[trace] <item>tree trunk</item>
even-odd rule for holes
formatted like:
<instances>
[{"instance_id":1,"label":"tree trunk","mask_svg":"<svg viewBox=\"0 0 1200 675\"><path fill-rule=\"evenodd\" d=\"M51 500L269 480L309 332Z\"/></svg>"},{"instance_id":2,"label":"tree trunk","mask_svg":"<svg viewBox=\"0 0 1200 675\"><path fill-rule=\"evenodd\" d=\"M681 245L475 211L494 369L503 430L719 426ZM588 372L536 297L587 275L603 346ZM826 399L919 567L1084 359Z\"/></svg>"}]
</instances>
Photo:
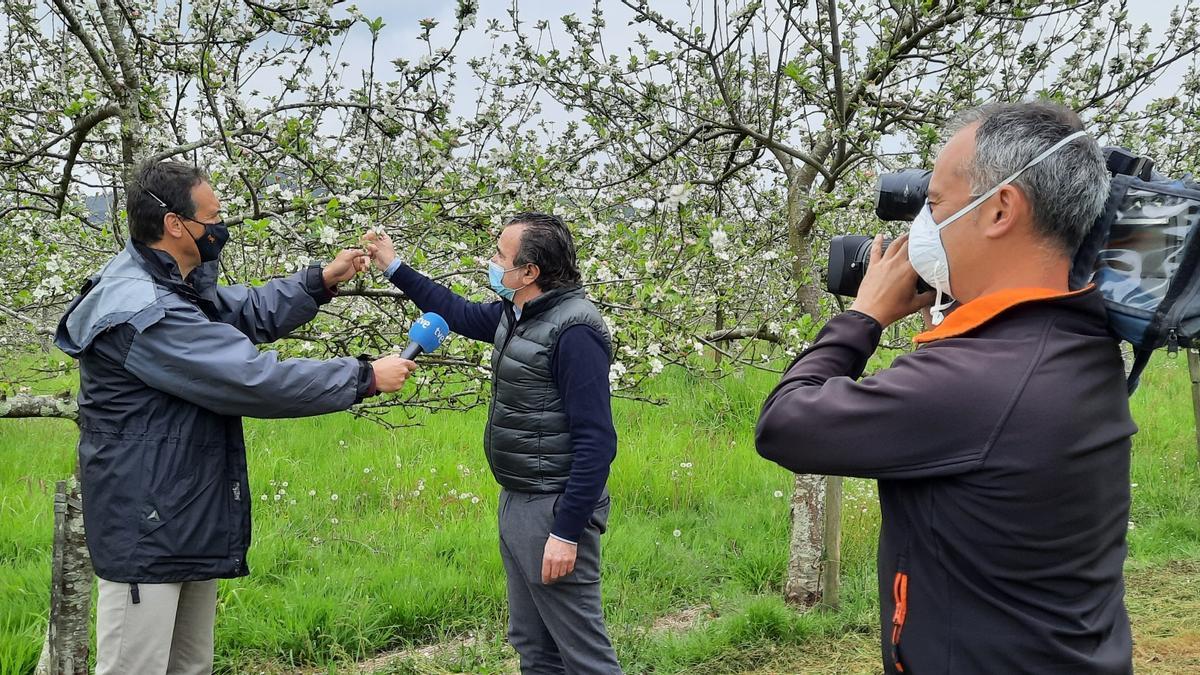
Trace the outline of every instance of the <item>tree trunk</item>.
<instances>
[{"instance_id":1,"label":"tree trunk","mask_svg":"<svg viewBox=\"0 0 1200 675\"><path fill-rule=\"evenodd\" d=\"M792 498L792 527L785 595L788 602L807 609L821 603L836 607L838 602L841 523L841 479L809 475L797 475ZM800 306L804 312L815 318L819 316L821 295L811 243L811 234L815 216L804 200L814 184L818 171L810 165L799 165L781 158L788 176L787 197L787 211L789 246L792 259L794 281L798 286ZM814 154L822 162L832 147L827 137L817 147Z\"/></svg>"},{"instance_id":2,"label":"tree trunk","mask_svg":"<svg viewBox=\"0 0 1200 675\"><path fill-rule=\"evenodd\" d=\"M145 139L142 131L141 116L141 83L134 54L124 27L125 21L119 9L109 0L97 0L97 5L117 63L120 80L113 94L119 105L120 132L124 183L128 185L137 162L143 157Z\"/></svg>"},{"instance_id":3,"label":"tree trunk","mask_svg":"<svg viewBox=\"0 0 1200 675\"><path fill-rule=\"evenodd\" d=\"M791 502L792 508L792 528L785 594L787 602L809 609L822 601L822 587L821 583L824 552L824 535L826 478L817 475L797 474Z\"/></svg>"},{"instance_id":4,"label":"tree trunk","mask_svg":"<svg viewBox=\"0 0 1200 675\"><path fill-rule=\"evenodd\" d=\"M58 481L54 504L54 545L49 624L46 644L36 672L40 675L87 675L90 640L90 607L93 572L85 541L82 514L82 501L77 481L71 480L69 490L67 481Z\"/></svg>"},{"instance_id":5,"label":"tree trunk","mask_svg":"<svg viewBox=\"0 0 1200 675\"><path fill-rule=\"evenodd\" d=\"M813 165L806 163L799 163L795 160L777 153L787 176L787 216L789 251L792 257L792 276L798 287L800 306L804 312L815 318L819 316L822 290L813 254L811 236L816 216L806 199L813 189L820 171ZM823 162L832 154L833 138L827 133L812 148L812 161Z\"/></svg>"}]
</instances>

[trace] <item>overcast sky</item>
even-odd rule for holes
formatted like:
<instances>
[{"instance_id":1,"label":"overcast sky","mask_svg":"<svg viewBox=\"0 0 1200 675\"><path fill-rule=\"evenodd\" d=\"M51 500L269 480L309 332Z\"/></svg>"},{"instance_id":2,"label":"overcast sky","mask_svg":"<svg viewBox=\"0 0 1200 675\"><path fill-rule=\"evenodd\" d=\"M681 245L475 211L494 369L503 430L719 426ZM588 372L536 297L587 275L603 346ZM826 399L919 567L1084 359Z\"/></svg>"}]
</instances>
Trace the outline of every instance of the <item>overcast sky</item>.
<instances>
[{"instance_id":1,"label":"overcast sky","mask_svg":"<svg viewBox=\"0 0 1200 675\"><path fill-rule=\"evenodd\" d=\"M398 58L416 60L425 54L425 45L418 38L420 19L435 18L440 24L435 34L435 45L443 45L450 35L455 21L454 14L457 3L453 0L426 0L419 2L388 0L358 0L354 3L366 17L382 17L386 24L377 51L377 77L386 79L392 73L389 61ZM571 13L587 22L592 10L591 0L520 0L519 13L524 25L530 29L536 20L547 19L555 37L564 37L560 18ZM469 57L485 55L493 48L493 42L484 38L483 29L489 19L498 18L504 26L509 24L508 12L513 4L508 0L480 0L479 18L469 40L457 48L457 62L462 65ZM645 24L628 25L633 12L615 0L602 2L606 21L604 37L607 48L619 53L631 45L638 31L649 32ZM1136 25L1149 24L1155 32L1150 44L1157 44L1168 24L1170 10L1182 3L1171 0L1139 0L1130 4L1130 19ZM365 27L359 27L342 48L341 60L352 64L347 73L349 84L358 85L360 72L366 68L370 58L370 36ZM1181 62L1167 72L1147 98L1169 95L1179 86L1186 63ZM463 107L472 105L474 84L472 78L460 76L456 98L458 112L470 112ZM669 14L686 6L684 0L660 0L651 4L657 10ZM554 120L562 115L548 105L544 112ZM334 8L335 15L344 13L345 5Z\"/></svg>"}]
</instances>

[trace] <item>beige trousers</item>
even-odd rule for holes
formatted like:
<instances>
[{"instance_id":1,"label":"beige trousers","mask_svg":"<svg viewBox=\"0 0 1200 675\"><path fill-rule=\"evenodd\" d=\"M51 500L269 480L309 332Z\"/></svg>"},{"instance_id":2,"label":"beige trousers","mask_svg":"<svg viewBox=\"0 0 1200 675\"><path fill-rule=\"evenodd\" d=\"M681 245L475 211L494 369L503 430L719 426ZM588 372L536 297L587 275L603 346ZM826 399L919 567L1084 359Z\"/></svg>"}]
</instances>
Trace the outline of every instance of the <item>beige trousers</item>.
<instances>
[{"instance_id":1,"label":"beige trousers","mask_svg":"<svg viewBox=\"0 0 1200 675\"><path fill-rule=\"evenodd\" d=\"M213 668L213 633L217 594L217 580L176 583L132 585L99 579L99 594L97 606L97 675L210 675Z\"/></svg>"}]
</instances>

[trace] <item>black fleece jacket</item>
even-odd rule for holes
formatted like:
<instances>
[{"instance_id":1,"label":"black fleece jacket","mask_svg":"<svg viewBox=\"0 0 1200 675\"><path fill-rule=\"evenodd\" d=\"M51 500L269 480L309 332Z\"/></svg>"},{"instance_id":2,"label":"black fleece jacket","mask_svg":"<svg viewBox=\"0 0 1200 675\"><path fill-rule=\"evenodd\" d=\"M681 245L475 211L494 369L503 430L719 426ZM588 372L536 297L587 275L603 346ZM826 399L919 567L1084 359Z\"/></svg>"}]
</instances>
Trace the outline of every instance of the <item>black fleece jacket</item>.
<instances>
[{"instance_id":1,"label":"black fleece jacket","mask_svg":"<svg viewBox=\"0 0 1200 675\"><path fill-rule=\"evenodd\" d=\"M853 311L834 318L788 371L766 401L756 431L759 454L795 472L878 478L882 518L878 557L884 666L887 673L1056 673L1123 674L1132 672L1130 627L1123 601L1123 566L1130 499L1129 469L1131 437L1137 430L1131 418L1118 345L1107 332L1105 311L1098 292L1090 290L1062 296L1017 291L965 305L917 349L871 377L858 380L879 339L882 327L868 316Z\"/></svg>"}]
</instances>

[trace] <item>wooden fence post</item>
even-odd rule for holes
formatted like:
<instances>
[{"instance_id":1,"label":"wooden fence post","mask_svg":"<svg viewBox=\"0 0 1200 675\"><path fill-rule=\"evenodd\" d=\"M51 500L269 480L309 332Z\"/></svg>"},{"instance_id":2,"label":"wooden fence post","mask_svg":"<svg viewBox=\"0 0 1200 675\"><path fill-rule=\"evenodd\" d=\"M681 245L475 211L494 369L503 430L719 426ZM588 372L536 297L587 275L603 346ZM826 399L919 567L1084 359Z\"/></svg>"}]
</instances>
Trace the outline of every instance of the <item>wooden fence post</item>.
<instances>
[{"instance_id":1,"label":"wooden fence post","mask_svg":"<svg viewBox=\"0 0 1200 675\"><path fill-rule=\"evenodd\" d=\"M826 506L824 516L824 556L822 572L822 605L832 609L838 609L840 598L840 566L842 526L842 508L843 478L839 476L827 476L826 481Z\"/></svg>"}]
</instances>

